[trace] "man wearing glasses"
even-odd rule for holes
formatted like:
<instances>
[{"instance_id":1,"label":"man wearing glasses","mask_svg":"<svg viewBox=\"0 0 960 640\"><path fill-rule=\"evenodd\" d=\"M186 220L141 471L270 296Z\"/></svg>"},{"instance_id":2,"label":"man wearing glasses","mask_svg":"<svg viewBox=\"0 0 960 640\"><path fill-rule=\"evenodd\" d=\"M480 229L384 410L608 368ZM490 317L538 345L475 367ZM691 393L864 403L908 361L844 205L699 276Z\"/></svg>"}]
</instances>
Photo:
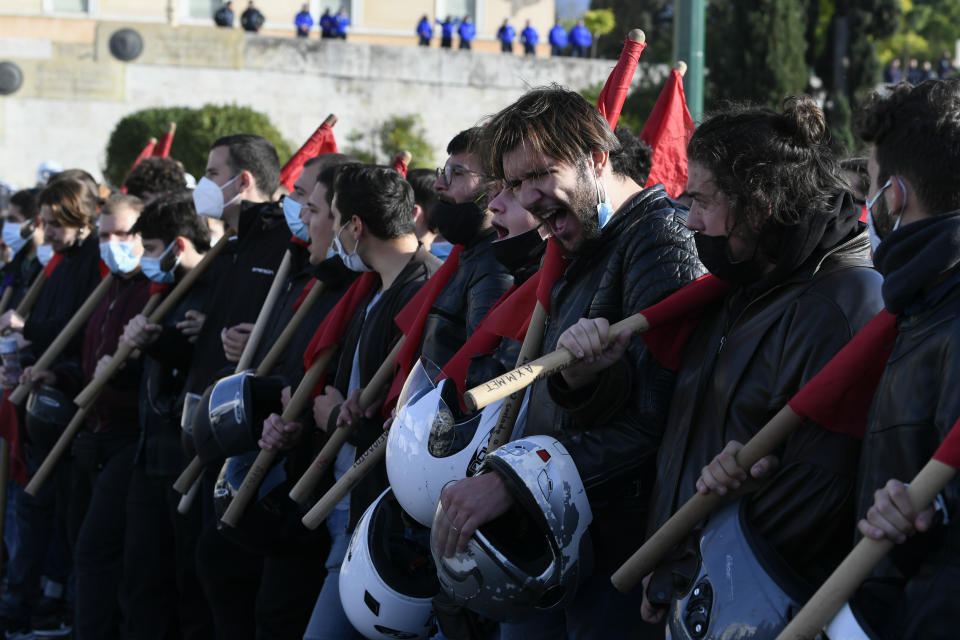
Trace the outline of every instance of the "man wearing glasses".
<instances>
[{"instance_id":1,"label":"man wearing glasses","mask_svg":"<svg viewBox=\"0 0 960 640\"><path fill-rule=\"evenodd\" d=\"M471 128L457 134L447 146L448 159L443 169L438 169L434 186L438 200L432 215L440 233L446 241L460 246L459 253L448 259L458 259L457 269L436 298L424 326L421 354L442 367L466 341L492 306L513 283L513 279L506 268L496 260L491 245L498 235L491 223L492 214L486 209L494 183L483 172L478 151L480 128Z\"/></svg>"}]
</instances>

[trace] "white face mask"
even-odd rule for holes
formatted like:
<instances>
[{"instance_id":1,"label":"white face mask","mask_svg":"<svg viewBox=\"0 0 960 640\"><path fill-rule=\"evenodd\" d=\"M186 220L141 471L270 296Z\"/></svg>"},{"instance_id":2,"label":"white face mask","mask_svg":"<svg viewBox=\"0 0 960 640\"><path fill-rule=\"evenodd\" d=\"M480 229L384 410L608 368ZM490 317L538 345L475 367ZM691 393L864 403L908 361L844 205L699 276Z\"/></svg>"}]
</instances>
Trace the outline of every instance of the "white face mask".
<instances>
[{"instance_id":1,"label":"white face mask","mask_svg":"<svg viewBox=\"0 0 960 640\"><path fill-rule=\"evenodd\" d=\"M866 201L868 234L872 250L875 254L881 243L882 239L876 230L872 213L872 207L882 195L887 188L892 185L892 177L885 182L873 197ZM907 192L903 183L898 177L896 179L904 193L904 201L893 227L891 233L899 228L906 205L906 196Z\"/></svg>"},{"instance_id":2,"label":"white face mask","mask_svg":"<svg viewBox=\"0 0 960 640\"><path fill-rule=\"evenodd\" d=\"M222 190L240 178L238 173L221 187L208 178L202 177L193 192L193 198L197 214L203 216L218 219L222 218L224 208L231 205L240 199L240 194L235 195L230 201L224 203Z\"/></svg>"},{"instance_id":3,"label":"white face mask","mask_svg":"<svg viewBox=\"0 0 960 640\"><path fill-rule=\"evenodd\" d=\"M46 244L37 247L37 258L42 266L46 266L50 261L54 254L53 246Z\"/></svg>"},{"instance_id":4,"label":"white face mask","mask_svg":"<svg viewBox=\"0 0 960 640\"><path fill-rule=\"evenodd\" d=\"M358 238L354 252L350 253L346 253L340 240L340 235L347 226L343 226L334 237L333 242L334 248L336 252L340 257L346 267L352 271L357 272L369 272L373 270L364 263L358 254L359 242Z\"/></svg>"},{"instance_id":5,"label":"white face mask","mask_svg":"<svg viewBox=\"0 0 960 640\"><path fill-rule=\"evenodd\" d=\"M2 229L2 239L5 245L11 250L12 254L16 254L27 242L26 238L21 237L21 232L23 223L11 222L4 222Z\"/></svg>"}]
</instances>

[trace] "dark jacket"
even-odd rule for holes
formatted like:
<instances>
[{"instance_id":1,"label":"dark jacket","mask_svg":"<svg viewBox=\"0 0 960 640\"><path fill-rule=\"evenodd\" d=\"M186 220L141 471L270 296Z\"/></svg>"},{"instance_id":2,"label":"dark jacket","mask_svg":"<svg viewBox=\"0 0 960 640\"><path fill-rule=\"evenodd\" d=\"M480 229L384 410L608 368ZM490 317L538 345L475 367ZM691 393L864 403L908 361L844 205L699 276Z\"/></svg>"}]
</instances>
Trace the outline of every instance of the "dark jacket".
<instances>
[{"instance_id":1,"label":"dark jacket","mask_svg":"<svg viewBox=\"0 0 960 640\"><path fill-rule=\"evenodd\" d=\"M12 287L12 293L5 310L16 308L23 298L36 277L42 270L42 266L35 256L27 258L30 240L11 260L0 269L0 296L5 295L8 287Z\"/></svg>"},{"instance_id":2,"label":"dark jacket","mask_svg":"<svg viewBox=\"0 0 960 640\"><path fill-rule=\"evenodd\" d=\"M204 274L191 288L184 297L161 322L162 330L158 340L144 350L143 367L139 398L140 438L135 463L143 465L146 475L153 477L170 477L179 475L186 462L181 444L181 420L185 382L192 355L192 346L176 326L184 317L187 310L201 308L210 285L208 274Z\"/></svg>"},{"instance_id":3,"label":"dark jacket","mask_svg":"<svg viewBox=\"0 0 960 640\"><path fill-rule=\"evenodd\" d=\"M460 349L492 306L513 283L513 278L505 267L494 256L492 244L496 237L496 231L492 228L480 234L473 244L461 251L457 268L437 297L425 321L421 342L421 355L441 367Z\"/></svg>"},{"instance_id":4,"label":"dark jacket","mask_svg":"<svg viewBox=\"0 0 960 640\"><path fill-rule=\"evenodd\" d=\"M881 309L880 276L871 268L867 236L858 229L851 238L832 248L816 252L784 280L759 292L741 286L706 312L686 346L656 467L657 480L654 488L648 532L652 532L696 492L695 483L701 471L731 439L745 443ZM849 533L853 524L852 493L860 442L850 436L834 433L809 421L790 435L777 452L781 466L749 499L748 521L800 576L812 584L824 579L848 549ZM666 562L651 583L657 602L671 597L671 584L676 587L687 578L687 569ZM688 548L695 548L696 540L692 536Z\"/></svg>"},{"instance_id":5,"label":"dark jacket","mask_svg":"<svg viewBox=\"0 0 960 640\"><path fill-rule=\"evenodd\" d=\"M258 32L265 20L263 15L257 8L247 8L241 15L241 25L244 30L250 32Z\"/></svg>"},{"instance_id":6,"label":"dark jacket","mask_svg":"<svg viewBox=\"0 0 960 640\"><path fill-rule=\"evenodd\" d=\"M626 355L622 378L627 389L641 389L642 393L624 393L630 400L614 415L576 420L549 393L548 380L532 384L524 435L548 434L561 440L567 447L589 492L595 519L591 529L600 568L609 569L633 549L644 524L645 499L637 489L636 475L651 462L660 440L674 377L653 359L640 340L635 338ZM639 192L623 205L603 230L600 240L585 254L574 258L551 290L549 314L540 353L554 351L560 335L582 317L603 317L614 323L657 302L704 272L697 258L692 234L684 225L685 210L678 210L659 185ZM577 413L569 402L565 406Z\"/></svg>"},{"instance_id":7,"label":"dark jacket","mask_svg":"<svg viewBox=\"0 0 960 640\"><path fill-rule=\"evenodd\" d=\"M369 294L360 304L345 333L339 353L339 361L333 384L345 397L349 385L354 355L359 345L363 345L358 358L360 388L368 383L401 335L393 319L443 262L421 247L416 255L382 296L367 317L364 311L376 292ZM388 485L385 466L381 464L359 483L350 494L350 531L354 527L365 510ZM374 418L362 420L354 430L348 442L356 447L356 457L361 456L383 432L383 419L378 413ZM335 429L339 411L333 411L329 419L327 433Z\"/></svg>"},{"instance_id":8,"label":"dark jacket","mask_svg":"<svg viewBox=\"0 0 960 640\"><path fill-rule=\"evenodd\" d=\"M139 273L129 279L115 276L110 289L88 320L84 334L82 357L83 383L92 381L98 361L104 356L111 356L116 352L120 336L129 320L142 311L150 295L150 280ZM97 436L110 437L133 437L139 429L138 410L139 403L138 398L143 359L130 357L116 374L107 383L87 414L86 429Z\"/></svg>"},{"instance_id":9,"label":"dark jacket","mask_svg":"<svg viewBox=\"0 0 960 640\"><path fill-rule=\"evenodd\" d=\"M960 212L909 225L886 237L876 255L877 266L884 276L884 297L888 311L899 312L897 323L898 334L870 409L860 465L857 492L857 516L863 518L874 500L874 492L892 478L907 483L922 469L960 415L960 250L953 239L953 247L940 246L960 228ZM943 638L954 636L960 585L960 479L954 478L941 494L949 517L938 517L937 524L929 532L913 536L882 560L855 600L878 635L886 639ZM894 304L890 297L892 280L904 277L913 265L890 264L889 255L911 241L910 253L934 272L946 270L941 276L912 278L913 288L898 287L907 304ZM931 242L919 235L925 225L937 236ZM955 219L949 231L929 225L950 224L950 215Z\"/></svg>"},{"instance_id":10,"label":"dark jacket","mask_svg":"<svg viewBox=\"0 0 960 640\"><path fill-rule=\"evenodd\" d=\"M218 258L213 267L216 283L206 296L203 312L206 317L194 349L194 356L185 389L190 392L201 393L223 369L232 369L233 364L227 361L220 336L221 330L242 323L254 323L264 302L278 267L289 244L290 233L278 203L245 204L240 216L237 238Z\"/></svg>"},{"instance_id":11,"label":"dark jacket","mask_svg":"<svg viewBox=\"0 0 960 640\"><path fill-rule=\"evenodd\" d=\"M40 356L57 336L69 320L100 282L99 264L100 260L98 237L92 233L81 243L63 252L63 259L45 283L24 327L23 336L32 343L28 350L31 362ZM79 361L83 333L78 332L62 354L61 358L74 358Z\"/></svg>"}]
</instances>

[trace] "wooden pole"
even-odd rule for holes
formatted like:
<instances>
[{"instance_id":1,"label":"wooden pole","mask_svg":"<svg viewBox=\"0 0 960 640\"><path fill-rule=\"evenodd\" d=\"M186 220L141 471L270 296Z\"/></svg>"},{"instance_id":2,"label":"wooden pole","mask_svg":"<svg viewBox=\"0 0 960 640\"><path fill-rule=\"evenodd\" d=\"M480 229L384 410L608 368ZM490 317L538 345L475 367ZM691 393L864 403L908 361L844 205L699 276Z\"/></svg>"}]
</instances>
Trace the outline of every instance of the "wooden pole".
<instances>
[{"instance_id":1,"label":"wooden pole","mask_svg":"<svg viewBox=\"0 0 960 640\"><path fill-rule=\"evenodd\" d=\"M41 291L47 280L47 276L45 271L41 270L32 283L24 297L16 309L16 313L24 319L28 317L39 296Z\"/></svg>"},{"instance_id":2,"label":"wooden pole","mask_svg":"<svg viewBox=\"0 0 960 640\"><path fill-rule=\"evenodd\" d=\"M0 314L4 313L7 309L11 300L13 292L13 286L11 285L6 287L2 296L0 299Z\"/></svg>"},{"instance_id":3,"label":"wooden pole","mask_svg":"<svg viewBox=\"0 0 960 640\"><path fill-rule=\"evenodd\" d=\"M278 452L274 450L260 450L257 456L221 519L224 524L233 527L237 525L247 506L255 496L263 480L269 471ZM307 371L294 393L280 419L285 423L294 422L307 407L312 399L312 392L324 374L337 348L333 346L324 350Z\"/></svg>"},{"instance_id":4,"label":"wooden pole","mask_svg":"<svg viewBox=\"0 0 960 640\"><path fill-rule=\"evenodd\" d=\"M880 540L864 537L778 636L776 640L813 640L853 595L857 589L895 545L887 538ZM931 459L907 487L907 493L916 512L928 507L935 498L957 474L957 470L947 464Z\"/></svg>"},{"instance_id":5,"label":"wooden pole","mask_svg":"<svg viewBox=\"0 0 960 640\"><path fill-rule=\"evenodd\" d=\"M50 368L79 331L85 326L88 320L112 286L115 278L114 274L108 273L70 319L57 336L37 360L33 367L33 371L45 371ZM24 381L17 386L9 396L9 401L15 405L23 404L34 385L34 381Z\"/></svg>"},{"instance_id":6,"label":"wooden pole","mask_svg":"<svg viewBox=\"0 0 960 640\"><path fill-rule=\"evenodd\" d=\"M324 288L324 284L318 281L311 290L257 368L255 375L260 376L268 375L279 360L296 331L302 323L310 309L317 301ZM178 493L185 494L195 485L203 470L203 465L199 457L195 456L174 483L173 487ZM237 372L244 370L249 366L249 361L242 369L238 365ZM189 501L185 506L189 510ZM245 346L244 355L248 352ZM249 352L252 359L253 352Z\"/></svg>"},{"instance_id":7,"label":"wooden pole","mask_svg":"<svg viewBox=\"0 0 960 640\"><path fill-rule=\"evenodd\" d=\"M578 358L564 348L560 348L476 387L466 392L464 400L470 410L475 411L524 389L535 381L556 373L576 362ZM644 316L638 313L628 317L610 326L611 335L619 335L626 329L632 335L643 332L649 328L649 324Z\"/></svg>"},{"instance_id":8,"label":"wooden pole","mask_svg":"<svg viewBox=\"0 0 960 640\"><path fill-rule=\"evenodd\" d=\"M228 228L216 245L206 252L200 262L180 281L148 316L148 322L158 324L181 300L218 255L225 249L229 242L230 231ZM134 351L133 346L126 343L121 343L110 361L103 369L78 395L73 401L80 407L86 407L90 405L100 392L110 378L118 371L125 361Z\"/></svg>"},{"instance_id":9,"label":"wooden pole","mask_svg":"<svg viewBox=\"0 0 960 640\"><path fill-rule=\"evenodd\" d=\"M289 494L290 498L299 504L304 504L320 480L324 472L336 458L352 431L349 427L335 428L314 461L294 486ZM362 411L366 411L377 400L382 390L391 380L395 365L395 359L403 344L405 336L401 336L387 357L381 364L371 379L361 392L358 403Z\"/></svg>"},{"instance_id":10,"label":"wooden pole","mask_svg":"<svg viewBox=\"0 0 960 640\"><path fill-rule=\"evenodd\" d=\"M363 478L381 462L385 459L387 438L390 433L385 431L364 454L356 460L354 464L321 498L307 513L302 519L303 524L310 529L316 529L327 517L341 500L348 495L359 482Z\"/></svg>"},{"instance_id":11,"label":"wooden pole","mask_svg":"<svg viewBox=\"0 0 960 640\"><path fill-rule=\"evenodd\" d=\"M647 575L666 554L678 544L718 507L725 503L727 497L712 492L705 495L696 493L653 534L642 545L611 577L612 584L621 592L628 593ZM750 439L736 455L736 462L743 469L748 470L762 458L775 450L795 428L802 424L802 418L786 405L759 431Z\"/></svg>"}]
</instances>

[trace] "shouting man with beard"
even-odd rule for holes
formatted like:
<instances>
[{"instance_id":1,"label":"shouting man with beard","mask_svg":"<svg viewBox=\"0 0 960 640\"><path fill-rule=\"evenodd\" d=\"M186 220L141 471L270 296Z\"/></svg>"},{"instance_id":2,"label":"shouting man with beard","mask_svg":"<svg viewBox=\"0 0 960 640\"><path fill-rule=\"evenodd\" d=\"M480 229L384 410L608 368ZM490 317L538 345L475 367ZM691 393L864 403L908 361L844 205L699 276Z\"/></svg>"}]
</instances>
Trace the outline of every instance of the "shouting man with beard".
<instances>
[{"instance_id":1,"label":"shouting man with beard","mask_svg":"<svg viewBox=\"0 0 960 640\"><path fill-rule=\"evenodd\" d=\"M490 171L513 191L520 205L545 222L563 249L569 263L551 289L549 314L540 353L553 351L562 332L582 318L602 317L612 324L664 298L702 273L691 234L684 226L683 215L659 186L646 189L627 176L615 174L609 158L621 145L600 113L578 94L555 86L533 90L496 115L483 131L490 144ZM589 416L577 411L577 404L589 401L573 390L556 388L559 377L533 383L523 436L548 435L558 439L569 452L588 492L594 522L590 526L596 569L585 578L571 604L564 609L536 615L529 622L501 624L501 638L600 637L637 637L639 597L618 595L609 582L609 574L626 558L643 532L649 483L640 473L649 469L661 437L674 377L651 357L640 340L618 337L630 346L620 360L600 375L606 392L616 384L629 399L618 411L629 413L629 420L598 412ZM509 511L515 500L499 473L491 472L463 479L442 492L443 515L433 528L438 553L446 558L464 550L475 530ZM563 396L563 408L555 398Z\"/></svg>"}]
</instances>

